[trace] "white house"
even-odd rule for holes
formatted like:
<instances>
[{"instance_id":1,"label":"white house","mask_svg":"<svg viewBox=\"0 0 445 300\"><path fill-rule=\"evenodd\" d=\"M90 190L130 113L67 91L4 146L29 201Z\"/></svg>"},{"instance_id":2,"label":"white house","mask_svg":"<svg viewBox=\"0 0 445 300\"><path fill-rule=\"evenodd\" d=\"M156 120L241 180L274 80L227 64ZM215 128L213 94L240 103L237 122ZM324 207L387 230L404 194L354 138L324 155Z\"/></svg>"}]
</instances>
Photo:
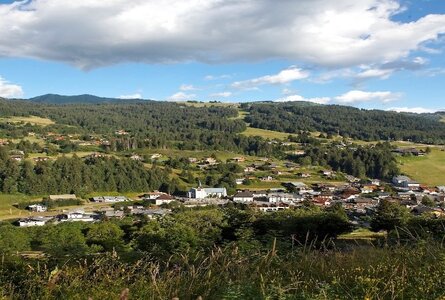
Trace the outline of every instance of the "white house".
<instances>
[{"instance_id":1,"label":"white house","mask_svg":"<svg viewBox=\"0 0 445 300\"><path fill-rule=\"evenodd\" d=\"M235 202L244 203L253 202L254 200L254 195L252 192L248 191L238 191L233 197L233 201Z\"/></svg>"},{"instance_id":2,"label":"white house","mask_svg":"<svg viewBox=\"0 0 445 300\"><path fill-rule=\"evenodd\" d=\"M46 223L52 219L52 217L32 217L28 218L19 220L19 226L22 227L23 227L44 226Z\"/></svg>"},{"instance_id":3,"label":"white house","mask_svg":"<svg viewBox=\"0 0 445 300\"><path fill-rule=\"evenodd\" d=\"M122 202L129 201L127 200L129 199L124 196L100 196L98 197L93 197L92 200L93 202L106 203L111 203Z\"/></svg>"},{"instance_id":4,"label":"white house","mask_svg":"<svg viewBox=\"0 0 445 300\"><path fill-rule=\"evenodd\" d=\"M47 207L43 205L39 204L32 204L34 205L29 205L27 208L28 210L36 212L45 212L47 211Z\"/></svg>"}]
</instances>

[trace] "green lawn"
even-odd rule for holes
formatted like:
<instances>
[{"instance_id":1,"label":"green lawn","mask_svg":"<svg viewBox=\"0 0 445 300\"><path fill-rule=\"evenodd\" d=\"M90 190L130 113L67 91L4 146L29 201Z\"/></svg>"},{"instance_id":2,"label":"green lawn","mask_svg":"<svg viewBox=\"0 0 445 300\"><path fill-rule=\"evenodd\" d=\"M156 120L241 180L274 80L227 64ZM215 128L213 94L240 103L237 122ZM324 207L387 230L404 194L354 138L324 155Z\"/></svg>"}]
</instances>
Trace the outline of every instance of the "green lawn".
<instances>
[{"instance_id":1,"label":"green lawn","mask_svg":"<svg viewBox=\"0 0 445 300\"><path fill-rule=\"evenodd\" d=\"M47 118L43 118L35 116L26 117L22 117L14 116L15 117L0 118L0 122L6 123L5 122L19 123L23 122L24 123L29 123L33 125L44 126L55 124L55 122Z\"/></svg>"},{"instance_id":2,"label":"green lawn","mask_svg":"<svg viewBox=\"0 0 445 300\"><path fill-rule=\"evenodd\" d=\"M25 217L29 215L29 212L24 211L18 209L13 206L13 204L23 202L36 201L40 201L42 198L23 195L18 195L0 194L0 219L5 219L17 217L17 218L21 217Z\"/></svg>"},{"instance_id":3,"label":"green lawn","mask_svg":"<svg viewBox=\"0 0 445 300\"><path fill-rule=\"evenodd\" d=\"M432 186L445 185L445 152L437 149L433 149L433 151L428 155L424 157L402 157L398 158L400 165L401 171L416 180L423 184L426 184Z\"/></svg>"},{"instance_id":4,"label":"green lawn","mask_svg":"<svg viewBox=\"0 0 445 300\"><path fill-rule=\"evenodd\" d=\"M267 139L287 139L287 137L291 134L281 132L268 130L256 128L248 127L245 131L240 134L242 134L246 136L260 136Z\"/></svg>"}]
</instances>

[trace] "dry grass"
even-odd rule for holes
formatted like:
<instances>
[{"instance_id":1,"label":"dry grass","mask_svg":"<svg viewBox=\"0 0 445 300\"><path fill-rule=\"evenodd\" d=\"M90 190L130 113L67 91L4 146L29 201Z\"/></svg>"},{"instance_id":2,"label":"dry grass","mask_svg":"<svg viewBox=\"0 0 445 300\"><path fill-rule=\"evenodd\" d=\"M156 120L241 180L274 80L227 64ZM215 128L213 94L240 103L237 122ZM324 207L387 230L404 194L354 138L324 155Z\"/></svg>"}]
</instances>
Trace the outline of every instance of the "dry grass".
<instances>
[{"instance_id":1,"label":"dry grass","mask_svg":"<svg viewBox=\"0 0 445 300\"><path fill-rule=\"evenodd\" d=\"M47 118L43 118L35 116L26 117L22 117L14 116L16 117L0 118L0 122L21 123L29 123L33 125L42 126L46 126L55 124L55 122Z\"/></svg>"}]
</instances>

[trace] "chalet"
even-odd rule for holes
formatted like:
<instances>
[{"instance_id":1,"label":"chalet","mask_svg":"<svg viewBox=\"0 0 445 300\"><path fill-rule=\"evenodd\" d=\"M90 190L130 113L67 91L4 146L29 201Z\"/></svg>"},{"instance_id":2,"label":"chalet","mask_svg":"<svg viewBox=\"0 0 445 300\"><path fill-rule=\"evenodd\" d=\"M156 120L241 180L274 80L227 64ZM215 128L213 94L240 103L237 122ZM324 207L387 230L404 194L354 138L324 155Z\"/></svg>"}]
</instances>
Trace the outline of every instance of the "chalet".
<instances>
[{"instance_id":1,"label":"chalet","mask_svg":"<svg viewBox=\"0 0 445 300\"><path fill-rule=\"evenodd\" d=\"M257 191L252 191L253 196L254 198L258 198L267 197L267 193L268 195L267 191L261 190L255 190Z\"/></svg>"},{"instance_id":2,"label":"chalet","mask_svg":"<svg viewBox=\"0 0 445 300\"><path fill-rule=\"evenodd\" d=\"M141 197L143 200L154 200L158 198L162 195L165 195L165 193L157 191L153 191L155 192L152 192L145 194Z\"/></svg>"},{"instance_id":3,"label":"chalet","mask_svg":"<svg viewBox=\"0 0 445 300\"><path fill-rule=\"evenodd\" d=\"M333 175L333 171L329 170L323 170L319 172L324 176L329 177Z\"/></svg>"},{"instance_id":4,"label":"chalet","mask_svg":"<svg viewBox=\"0 0 445 300\"><path fill-rule=\"evenodd\" d=\"M195 163L199 160L197 158L191 157L187 159L189 160L188 161L191 163Z\"/></svg>"},{"instance_id":5,"label":"chalet","mask_svg":"<svg viewBox=\"0 0 445 300\"><path fill-rule=\"evenodd\" d=\"M53 219L52 217L32 217L28 218L19 220L18 224L19 224L20 227L26 227L43 226L49 221Z\"/></svg>"},{"instance_id":6,"label":"chalet","mask_svg":"<svg viewBox=\"0 0 445 300\"><path fill-rule=\"evenodd\" d=\"M238 185L242 185L244 183L245 179L243 178L237 178L236 180L235 178L235 183Z\"/></svg>"},{"instance_id":7,"label":"chalet","mask_svg":"<svg viewBox=\"0 0 445 300\"><path fill-rule=\"evenodd\" d=\"M314 198L313 197L312 202L314 205L323 207L328 206L331 204L331 199L322 196L318 196Z\"/></svg>"},{"instance_id":8,"label":"chalet","mask_svg":"<svg viewBox=\"0 0 445 300\"><path fill-rule=\"evenodd\" d=\"M150 200L153 204L157 205L168 204L176 200L175 199L175 198L170 195L166 194L163 194L161 195L155 199L154 200Z\"/></svg>"},{"instance_id":9,"label":"chalet","mask_svg":"<svg viewBox=\"0 0 445 300\"><path fill-rule=\"evenodd\" d=\"M233 200L234 202L245 203L249 203L254 201L254 196L252 192L248 191L239 191L233 196Z\"/></svg>"},{"instance_id":10,"label":"chalet","mask_svg":"<svg viewBox=\"0 0 445 300\"><path fill-rule=\"evenodd\" d=\"M368 179L368 184L374 185L376 186L380 186L381 182L379 179L370 179L369 181Z\"/></svg>"},{"instance_id":11,"label":"chalet","mask_svg":"<svg viewBox=\"0 0 445 300\"><path fill-rule=\"evenodd\" d=\"M244 170L244 173L252 173L256 171L256 168L251 166L248 166L250 167L246 167Z\"/></svg>"},{"instance_id":12,"label":"chalet","mask_svg":"<svg viewBox=\"0 0 445 300\"><path fill-rule=\"evenodd\" d=\"M209 157L205 159L204 162L206 164L211 165L215 165L217 164L217 160L216 159L212 157Z\"/></svg>"},{"instance_id":13,"label":"chalet","mask_svg":"<svg viewBox=\"0 0 445 300\"><path fill-rule=\"evenodd\" d=\"M32 204L34 205L30 205L26 208L29 210L35 212L45 212L49 209L47 207L41 204Z\"/></svg>"},{"instance_id":14,"label":"chalet","mask_svg":"<svg viewBox=\"0 0 445 300\"><path fill-rule=\"evenodd\" d=\"M357 198L360 193L361 192L357 189L352 187L348 188L347 188L340 192L340 194L338 194L339 197L344 200L351 200Z\"/></svg>"},{"instance_id":15,"label":"chalet","mask_svg":"<svg viewBox=\"0 0 445 300\"><path fill-rule=\"evenodd\" d=\"M269 193L266 197L269 203L286 203L293 202L294 199L293 194L285 193Z\"/></svg>"},{"instance_id":16,"label":"chalet","mask_svg":"<svg viewBox=\"0 0 445 300\"><path fill-rule=\"evenodd\" d=\"M264 177L260 177L259 180L262 181L272 181L273 179L273 177L271 176L268 176Z\"/></svg>"},{"instance_id":17,"label":"chalet","mask_svg":"<svg viewBox=\"0 0 445 300\"><path fill-rule=\"evenodd\" d=\"M303 150L294 150L292 154L296 156L301 156L305 155L306 152Z\"/></svg>"},{"instance_id":18,"label":"chalet","mask_svg":"<svg viewBox=\"0 0 445 300\"><path fill-rule=\"evenodd\" d=\"M10 159L15 160L13 161L21 162L24 158L24 156L20 155L10 155Z\"/></svg>"},{"instance_id":19,"label":"chalet","mask_svg":"<svg viewBox=\"0 0 445 300\"><path fill-rule=\"evenodd\" d=\"M124 196L100 196L96 197L94 197L90 200L93 202L102 203L112 203L123 202L128 201L128 198Z\"/></svg>"}]
</instances>

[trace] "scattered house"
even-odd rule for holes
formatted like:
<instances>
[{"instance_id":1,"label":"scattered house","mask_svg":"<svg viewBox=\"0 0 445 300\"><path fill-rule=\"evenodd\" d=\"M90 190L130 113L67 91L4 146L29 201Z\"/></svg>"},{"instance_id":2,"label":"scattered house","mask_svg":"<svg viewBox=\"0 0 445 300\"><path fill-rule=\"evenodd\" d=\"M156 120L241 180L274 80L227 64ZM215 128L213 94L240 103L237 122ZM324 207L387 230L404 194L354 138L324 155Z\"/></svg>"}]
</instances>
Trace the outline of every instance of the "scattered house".
<instances>
[{"instance_id":1,"label":"scattered house","mask_svg":"<svg viewBox=\"0 0 445 300\"><path fill-rule=\"evenodd\" d=\"M333 171L329 170L323 170L319 172L324 176L329 177L333 175Z\"/></svg>"},{"instance_id":2,"label":"scattered house","mask_svg":"<svg viewBox=\"0 0 445 300\"><path fill-rule=\"evenodd\" d=\"M163 194L156 198L157 199L150 200L153 204L158 205L158 206L164 204L168 204L176 200L175 199L175 198L170 195L166 194Z\"/></svg>"},{"instance_id":3,"label":"scattered house","mask_svg":"<svg viewBox=\"0 0 445 300\"><path fill-rule=\"evenodd\" d=\"M37 157L33 159L35 163L36 162L42 162L47 161L51 158L47 157Z\"/></svg>"},{"instance_id":4,"label":"scattered house","mask_svg":"<svg viewBox=\"0 0 445 300\"><path fill-rule=\"evenodd\" d=\"M214 165L218 164L216 159L212 157L207 157L209 158L204 159L204 163L208 165Z\"/></svg>"},{"instance_id":5,"label":"scattered house","mask_svg":"<svg viewBox=\"0 0 445 300\"><path fill-rule=\"evenodd\" d=\"M191 163L196 163L198 161L197 158L191 157L187 159L189 160L188 161Z\"/></svg>"},{"instance_id":6,"label":"scattered house","mask_svg":"<svg viewBox=\"0 0 445 300\"><path fill-rule=\"evenodd\" d=\"M226 188L203 188L200 186L197 188L192 188L188 193L188 198L195 199L216 198L220 198L227 197L227 192Z\"/></svg>"},{"instance_id":7,"label":"scattered house","mask_svg":"<svg viewBox=\"0 0 445 300\"><path fill-rule=\"evenodd\" d=\"M235 180L235 183L238 185L242 185L244 182L245 178L239 178Z\"/></svg>"},{"instance_id":8,"label":"scattered house","mask_svg":"<svg viewBox=\"0 0 445 300\"><path fill-rule=\"evenodd\" d=\"M20 227L26 227L43 226L49 221L53 219L52 217L32 217L28 218L19 220L18 224L19 224Z\"/></svg>"},{"instance_id":9,"label":"scattered house","mask_svg":"<svg viewBox=\"0 0 445 300\"><path fill-rule=\"evenodd\" d=\"M249 203L254 201L254 196L252 192L248 191L239 191L233 196L233 200L234 202L245 203Z\"/></svg>"},{"instance_id":10,"label":"scattered house","mask_svg":"<svg viewBox=\"0 0 445 300\"><path fill-rule=\"evenodd\" d=\"M20 155L10 155L10 159L15 160L13 161L21 162L24 158L24 156Z\"/></svg>"},{"instance_id":11,"label":"scattered house","mask_svg":"<svg viewBox=\"0 0 445 300\"><path fill-rule=\"evenodd\" d=\"M312 203L317 206L325 207L330 205L332 199L328 197L326 197L319 195L321 196L317 196L312 199Z\"/></svg>"},{"instance_id":12,"label":"scattered house","mask_svg":"<svg viewBox=\"0 0 445 300\"><path fill-rule=\"evenodd\" d=\"M58 200L76 200L77 198L75 194L63 194L59 195L49 195L49 200L57 201Z\"/></svg>"},{"instance_id":13,"label":"scattered house","mask_svg":"<svg viewBox=\"0 0 445 300\"><path fill-rule=\"evenodd\" d=\"M123 202L128 201L128 198L124 196L97 196L99 197L94 197L92 198L92 202L103 203L112 203Z\"/></svg>"},{"instance_id":14,"label":"scattered house","mask_svg":"<svg viewBox=\"0 0 445 300\"><path fill-rule=\"evenodd\" d=\"M392 181L395 186L412 190L414 189L418 189L420 186L420 184L418 182L414 181L410 178L408 176L404 176L400 175L402 176L397 176L393 177Z\"/></svg>"},{"instance_id":15,"label":"scattered house","mask_svg":"<svg viewBox=\"0 0 445 300\"><path fill-rule=\"evenodd\" d=\"M359 209L372 208L376 207L378 205L379 201L374 199L368 198L355 198L357 199L353 199L352 202L354 206L355 209Z\"/></svg>"},{"instance_id":16,"label":"scattered house","mask_svg":"<svg viewBox=\"0 0 445 300\"><path fill-rule=\"evenodd\" d=\"M425 156L426 154L427 153L423 150L419 150L415 148L399 148L394 150L391 152L401 155L408 155L421 156Z\"/></svg>"},{"instance_id":17,"label":"scattered house","mask_svg":"<svg viewBox=\"0 0 445 300\"><path fill-rule=\"evenodd\" d=\"M234 161L238 163L243 162L245 162L246 158L245 160L245 157L235 157L230 160L233 161Z\"/></svg>"},{"instance_id":18,"label":"scattered house","mask_svg":"<svg viewBox=\"0 0 445 300\"><path fill-rule=\"evenodd\" d=\"M151 157L152 160L160 159L162 156L162 154L156 153L154 154L152 154Z\"/></svg>"},{"instance_id":19,"label":"scattered house","mask_svg":"<svg viewBox=\"0 0 445 300\"><path fill-rule=\"evenodd\" d=\"M128 135L129 133L127 131L123 130L117 130L116 132L115 130L115 135Z\"/></svg>"},{"instance_id":20,"label":"scattered house","mask_svg":"<svg viewBox=\"0 0 445 300\"><path fill-rule=\"evenodd\" d=\"M62 214L59 218L61 222L93 222L98 219L98 214L86 213L82 210L77 210L75 211L68 212L64 214Z\"/></svg>"},{"instance_id":21,"label":"scattered house","mask_svg":"<svg viewBox=\"0 0 445 300\"><path fill-rule=\"evenodd\" d=\"M361 193L366 194L368 194L374 192L377 188L377 186L371 185L363 185L361 188Z\"/></svg>"},{"instance_id":22,"label":"scattered house","mask_svg":"<svg viewBox=\"0 0 445 300\"><path fill-rule=\"evenodd\" d=\"M381 182L379 179L371 179L367 181L369 182L368 183L372 185L379 186L380 186Z\"/></svg>"},{"instance_id":23,"label":"scattered house","mask_svg":"<svg viewBox=\"0 0 445 300\"><path fill-rule=\"evenodd\" d=\"M445 186L436 186L436 188L437 192L441 193L445 193Z\"/></svg>"},{"instance_id":24,"label":"scattered house","mask_svg":"<svg viewBox=\"0 0 445 300\"><path fill-rule=\"evenodd\" d=\"M9 144L9 141L5 139L0 139L0 146L4 146Z\"/></svg>"},{"instance_id":25,"label":"scattered house","mask_svg":"<svg viewBox=\"0 0 445 300\"><path fill-rule=\"evenodd\" d=\"M357 198L360 193L360 192L357 188L349 187L345 189L339 194L339 196L340 198L344 200L351 200Z\"/></svg>"},{"instance_id":26,"label":"scattered house","mask_svg":"<svg viewBox=\"0 0 445 300\"><path fill-rule=\"evenodd\" d=\"M91 155L86 156L87 159L93 159L104 158L105 156L104 154L95 152L96 153L89 154Z\"/></svg>"},{"instance_id":27,"label":"scattered house","mask_svg":"<svg viewBox=\"0 0 445 300\"><path fill-rule=\"evenodd\" d=\"M310 178L311 176L311 174L307 173L297 173L297 176L303 178Z\"/></svg>"},{"instance_id":28,"label":"scattered house","mask_svg":"<svg viewBox=\"0 0 445 300\"><path fill-rule=\"evenodd\" d=\"M294 199L293 195L288 193L269 193L266 198L268 203L289 203L293 201Z\"/></svg>"},{"instance_id":29,"label":"scattered house","mask_svg":"<svg viewBox=\"0 0 445 300\"><path fill-rule=\"evenodd\" d=\"M307 153L303 150L294 150L292 154L296 156L303 156Z\"/></svg>"},{"instance_id":30,"label":"scattered house","mask_svg":"<svg viewBox=\"0 0 445 300\"><path fill-rule=\"evenodd\" d=\"M252 191L253 197L256 198L263 198L267 197L268 193L267 191L261 190L255 190L257 191Z\"/></svg>"},{"instance_id":31,"label":"scattered house","mask_svg":"<svg viewBox=\"0 0 445 300\"><path fill-rule=\"evenodd\" d=\"M134 154L130 156L131 161L132 160L141 161L143 160L143 157L137 154Z\"/></svg>"},{"instance_id":32,"label":"scattered house","mask_svg":"<svg viewBox=\"0 0 445 300\"><path fill-rule=\"evenodd\" d=\"M271 176L268 176L264 177L260 177L259 180L262 181L272 181L273 179L273 177Z\"/></svg>"},{"instance_id":33,"label":"scattered house","mask_svg":"<svg viewBox=\"0 0 445 300\"><path fill-rule=\"evenodd\" d=\"M255 167L249 166L250 167L246 167L244 170L245 173L252 173L256 171L256 168Z\"/></svg>"},{"instance_id":34,"label":"scattered house","mask_svg":"<svg viewBox=\"0 0 445 300\"><path fill-rule=\"evenodd\" d=\"M143 200L154 200L160 197L160 196L165 194L165 193L157 191L153 191L155 192L152 192L145 194L141 197Z\"/></svg>"},{"instance_id":35,"label":"scattered house","mask_svg":"<svg viewBox=\"0 0 445 300\"><path fill-rule=\"evenodd\" d=\"M274 204L270 205L261 205L256 208L262 212L275 212L277 211L289 209L289 206L283 203L281 203L277 205Z\"/></svg>"},{"instance_id":36,"label":"scattered house","mask_svg":"<svg viewBox=\"0 0 445 300\"><path fill-rule=\"evenodd\" d=\"M360 179L355 177L351 175L345 175L346 180L351 183L355 183L360 181Z\"/></svg>"},{"instance_id":37,"label":"scattered house","mask_svg":"<svg viewBox=\"0 0 445 300\"><path fill-rule=\"evenodd\" d=\"M30 205L26 208L29 210L35 212L45 212L49 209L47 207L41 204L32 204L34 205Z\"/></svg>"}]
</instances>

